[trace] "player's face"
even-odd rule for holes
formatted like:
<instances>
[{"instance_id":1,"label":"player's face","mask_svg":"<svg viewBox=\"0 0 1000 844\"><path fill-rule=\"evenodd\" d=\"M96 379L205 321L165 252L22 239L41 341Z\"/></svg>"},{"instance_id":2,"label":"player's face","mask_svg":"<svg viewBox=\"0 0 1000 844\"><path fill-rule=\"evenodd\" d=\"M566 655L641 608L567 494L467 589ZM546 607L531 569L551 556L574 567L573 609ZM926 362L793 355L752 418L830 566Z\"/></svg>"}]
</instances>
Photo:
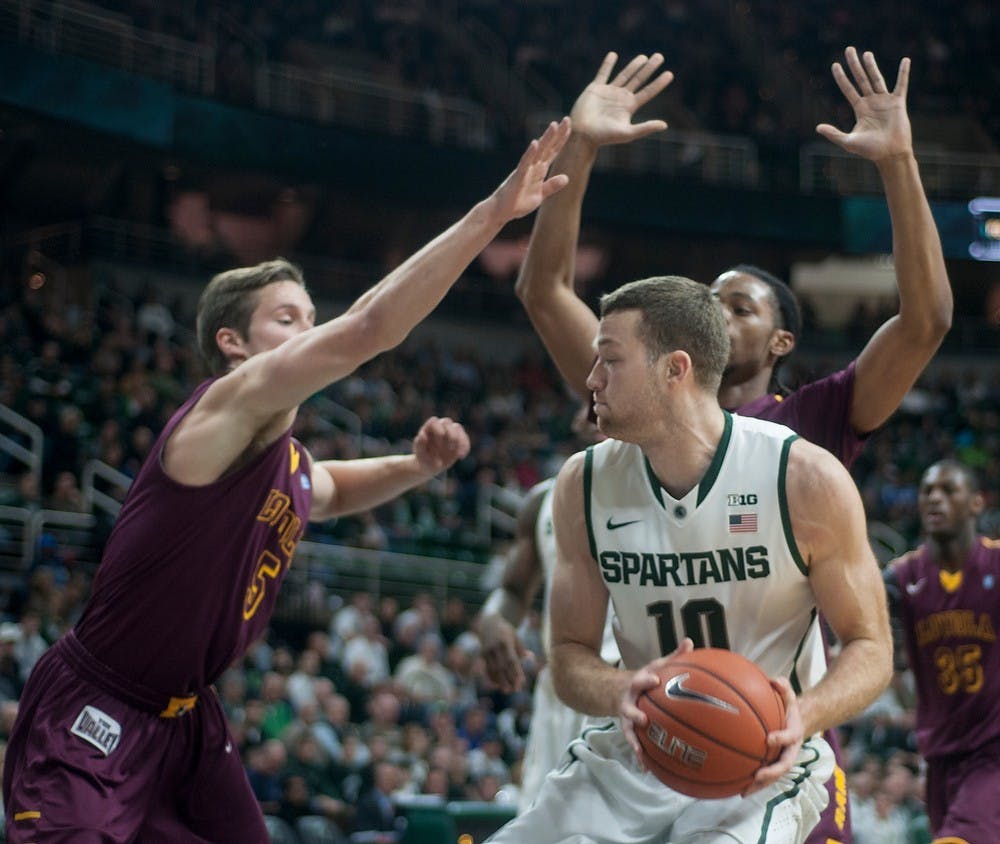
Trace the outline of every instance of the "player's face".
<instances>
[{"instance_id":1,"label":"player's face","mask_svg":"<svg viewBox=\"0 0 1000 844\"><path fill-rule=\"evenodd\" d=\"M258 303L252 315L245 348L249 356L276 348L288 339L314 326L316 313L310 296L302 286L292 281L280 281L267 285L258 292Z\"/></svg>"},{"instance_id":2,"label":"player's face","mask_svg":"<svg viewBox=\"0 0 1000 844\"><path fill-rule=\"evenodd\" d=\"M595 363L587 379L587 386L592 392L598 429L604 435L632 442L644 424L659 416L656 407L655 365L649 362L649 353L637 334L640 317L639 311L615 311L601 320L595 342L597 355Z\"/></svg>"},{"instance_id":3,"label":"player's face","mask_svg":"<svg viewBox=\"0 0 1000 844\"><path fill-rule=\"evenodd\" d=\"M921 481L918 494L918 509L925 534L935 539L944 539L956 536L965 529L974 529L975 518L982 509L982 496L971 490L964 473L950 466L936 464L926 471Z\"/></svg>"},{"instance_id":4,"label":"player's face","mask_svg":"<svg viewBox=\"0 0 1000 844\"><path fill-rule=\"evenodd\" d=\"M731 346L729 359L724 376L724 383L740 383L757 374L761 369L773 367L775 332L781 323L777 319L773 294L766 283L748 274L731 271L722 274L711 284L711 289L722 305L726 317Z\"/></svg>"}]
</instances>

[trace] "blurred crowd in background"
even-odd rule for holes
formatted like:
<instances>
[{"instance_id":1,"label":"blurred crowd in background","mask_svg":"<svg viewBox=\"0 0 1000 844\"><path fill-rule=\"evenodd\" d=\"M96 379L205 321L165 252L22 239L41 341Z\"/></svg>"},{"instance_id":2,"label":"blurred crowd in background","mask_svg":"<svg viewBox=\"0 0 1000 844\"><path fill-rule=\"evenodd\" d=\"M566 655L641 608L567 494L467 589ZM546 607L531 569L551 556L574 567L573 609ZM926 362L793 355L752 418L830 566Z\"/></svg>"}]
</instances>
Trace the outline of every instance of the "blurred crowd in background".
<instances>
[{"instance_id":1,"label":"blurred crowd in background","mask_svg":"<svg viewBox=\"0 0 1000 844\"><path fill-rule=\"evenodd\" d=\"M653 4L636 0L611 5L597 0L497 3L490 0L459 4L443 0L322 3L315 0L289 4L236 0L209 4L198 0L169 4L123 0L98 0L96 5L125 15L137 27L197 43L219 45L216 70L218 96L236 103L252 102L255 68L264 60L311 69L337 68L437 96L463 99L486 106L496 143L519 145L532 127L519 99L489 71L491 63L509 70L538 98L563 108L593 76L597 62L610 44L622 57L659 49L679 80L662 104L673 126L752 136L766 153L787 153L815 137L814 128L819 119L849 126L853 116L830 81L829 68L849 42L887 57L911 56L920 81L914 87L914 110L951 117L966 115L995 142L999 128L991 100L989 66L999 27L988 0L974 0L955 8L941 0L873 5L855 0L790 4L771 1L750 3L679 0ZM950 140L973 150L981 140L970 132Z\"/></svg>"},{"instance_id":2,"label":"blurred crowd in background","mask_svg":"<svg viewBox=\"0 0 1000 844\"><path fill-rule=\"evenodd\" d=\"M487 147L517 147L538 128L536 109L562 111L590 79L609 45L623 57L659 49L678 79L649 109L673 127L750 137L768 174L761 186L795 191L800 150L821 120L847 128L853 117L829 73L847 44L876 50L891 87L899 56L914 59L910 100L915 136L926 149L992 151L1000 134L993 68L1000 18L987 0L894 3L710 0L533 2L368 0L338 2L97 0L93 5L139 29L216 49L212 96L232 105L253 106L262 63L282 63L316 73L330 70L419 92L429 106L445 96L487 109ZM537 609L520 631L533 654L524 691L503 695L485 677L476 628L477 601L422 592L355 591L320 582L320 612L295 625L284 616L217 684L251 782L279 842L401 841L400 808L412 800L475 801L511 808L517 803L533 681L542 662ZM482 528L481 502L501 489L517 500L582 445L571 430L576 407L509 290L494 291L467 277L451 299L524 329L524 343L499 358L482 342L413 339L329 388L300 412L295 433L319 460L405 452L424 419L448 415L469 429L472 452L438 480L368 513L308 527L307 541L481 563L483 600L512 536L500 526ZM40 476L0 453L0 509L87 513L85 468L92 459L133 478L165 422L203 376L193 343L193 301L138 282L126 292L95 273L87 296L42 276L0 287L0 403L45 432ZM882 563L920 541L916 504L920 474L933 461L952 456L977 470L987 502L979 529L1000 538L1000 366L940 355L883 429L875 432L852 471L866 504L873 546ZM922 770L913 735L914 688L910 674L903 672L864 716L842 727L856 844L925 844L930 841L922 803ZM20 568L0 572L0 751L6 741L24 682L42 653L80 617L94 570L53 532L42 532ZM896 305L881 314L859 307L844 331L845 352L793 356L781 376L789 388L843 366ZM163 223L158 199L147 214L132 213L130 193L99 186L82 191L91 212L105 199L119 216ZM346 199L327 210L333 220L363 218L359 202ZM381 233L369 238L387 266L402 247ZM339 237L348 257L370 259L364 237ZM17 540L0 518L0 549L10 561ZM357 416L361 433L343 428L336 405ZM105 511L92 529L98 547L111 521ZM617 272L640 239L616 250ZM331 250L329 231L319 224L313 239ZM21 161L11 152L0 169L11 175ZM805 301L806 337L818 322ZM110 484L110 496L123 499L126 485ZM5 435L27 448L28 439L4 429Z\"/></svg>"}]
</instances>

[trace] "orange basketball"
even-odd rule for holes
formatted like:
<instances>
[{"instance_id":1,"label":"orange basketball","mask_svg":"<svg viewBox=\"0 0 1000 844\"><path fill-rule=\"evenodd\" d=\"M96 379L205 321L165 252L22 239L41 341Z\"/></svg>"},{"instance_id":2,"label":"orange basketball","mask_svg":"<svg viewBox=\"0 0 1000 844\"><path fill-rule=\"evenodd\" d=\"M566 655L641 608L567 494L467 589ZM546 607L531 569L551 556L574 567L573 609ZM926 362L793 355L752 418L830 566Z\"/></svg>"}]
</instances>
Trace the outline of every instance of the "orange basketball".
<instances>
[{"instance_id":1,"label":"orange basketball","mask_svg":"<svg viewBox=\"0 0 1000 844\"><path fill-rule=\"evenodd\" d=\"M639 695L638 706L649 718L648 726L637 731L640 743L651 761L650 771L673 790L696 798L723 798L740 793L750 785L759 767L775 762L781 750L766 746L766 734L784 726L785 714L783 701L762 670L743 656L724 649L702 648L678 658L660 672L660 685Z\"/></svg>"}]
</instances>

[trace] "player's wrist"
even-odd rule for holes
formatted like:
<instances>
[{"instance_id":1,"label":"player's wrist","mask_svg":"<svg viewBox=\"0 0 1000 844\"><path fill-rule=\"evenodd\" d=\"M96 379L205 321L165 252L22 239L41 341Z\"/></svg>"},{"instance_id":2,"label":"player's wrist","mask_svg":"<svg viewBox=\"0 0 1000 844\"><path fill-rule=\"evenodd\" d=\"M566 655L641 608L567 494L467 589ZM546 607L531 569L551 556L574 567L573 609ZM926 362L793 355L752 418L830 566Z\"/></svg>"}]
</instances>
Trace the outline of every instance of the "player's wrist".
<instances>
[{"instance_id":1,"label":"player's wrist","mask_svg":"<svg viewBox=\"0 0 1000 844\"><path fill-rule=\"evenodd\" d=\"M873 163L882 171L897 168L905 168L916 164L916 160L915 155L911 146L891 151L885 154L872 159Z\"/></svg>"}]
</instances>

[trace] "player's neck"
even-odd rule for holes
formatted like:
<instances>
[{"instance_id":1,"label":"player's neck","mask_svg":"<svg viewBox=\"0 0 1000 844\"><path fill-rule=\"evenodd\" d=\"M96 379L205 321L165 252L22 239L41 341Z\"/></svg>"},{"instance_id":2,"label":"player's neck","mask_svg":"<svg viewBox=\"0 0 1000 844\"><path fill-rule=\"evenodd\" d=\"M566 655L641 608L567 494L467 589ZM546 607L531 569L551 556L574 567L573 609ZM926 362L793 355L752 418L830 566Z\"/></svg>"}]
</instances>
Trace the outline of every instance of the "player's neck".
<instances>
[{"instance_id":1,"label":"player's neck","mask_svg":"<svg viewBox=\"0 0 1000 844\"><path fill-rule=\"evenodd\" d=\"M724 377L718 393L719 403L723 408L734 410L768 394L773 373L769 367L758 371L748 378L740 378L741 374L736 372L727 373Z\"/></svg>"},{"instance_id":2,"label":"player's neck","mask_svg":"<svg viewBox=\"0 0 1000 844\"><path fill-rule=\"evenodd\" d=\"M654 441L641 444L642 449L662 487L674 498L682 498L701 481L718 449L725 426L725 417L717 403L713 400L695 402L685 414L667 421L663 436Z\"/></svg>"},{"instance_id":3,"label":"player's neck","mask_svg":"<svg viewBox=\"0 0 1000 844\"><path fill-rule=\"evenodd\" d=\"M949 537L927 537L927 544L931 557L940 568L951 572L955 572L963 569L974 546L976 538L975 529L970 529Z\"/></svg>"}]
</instances>

